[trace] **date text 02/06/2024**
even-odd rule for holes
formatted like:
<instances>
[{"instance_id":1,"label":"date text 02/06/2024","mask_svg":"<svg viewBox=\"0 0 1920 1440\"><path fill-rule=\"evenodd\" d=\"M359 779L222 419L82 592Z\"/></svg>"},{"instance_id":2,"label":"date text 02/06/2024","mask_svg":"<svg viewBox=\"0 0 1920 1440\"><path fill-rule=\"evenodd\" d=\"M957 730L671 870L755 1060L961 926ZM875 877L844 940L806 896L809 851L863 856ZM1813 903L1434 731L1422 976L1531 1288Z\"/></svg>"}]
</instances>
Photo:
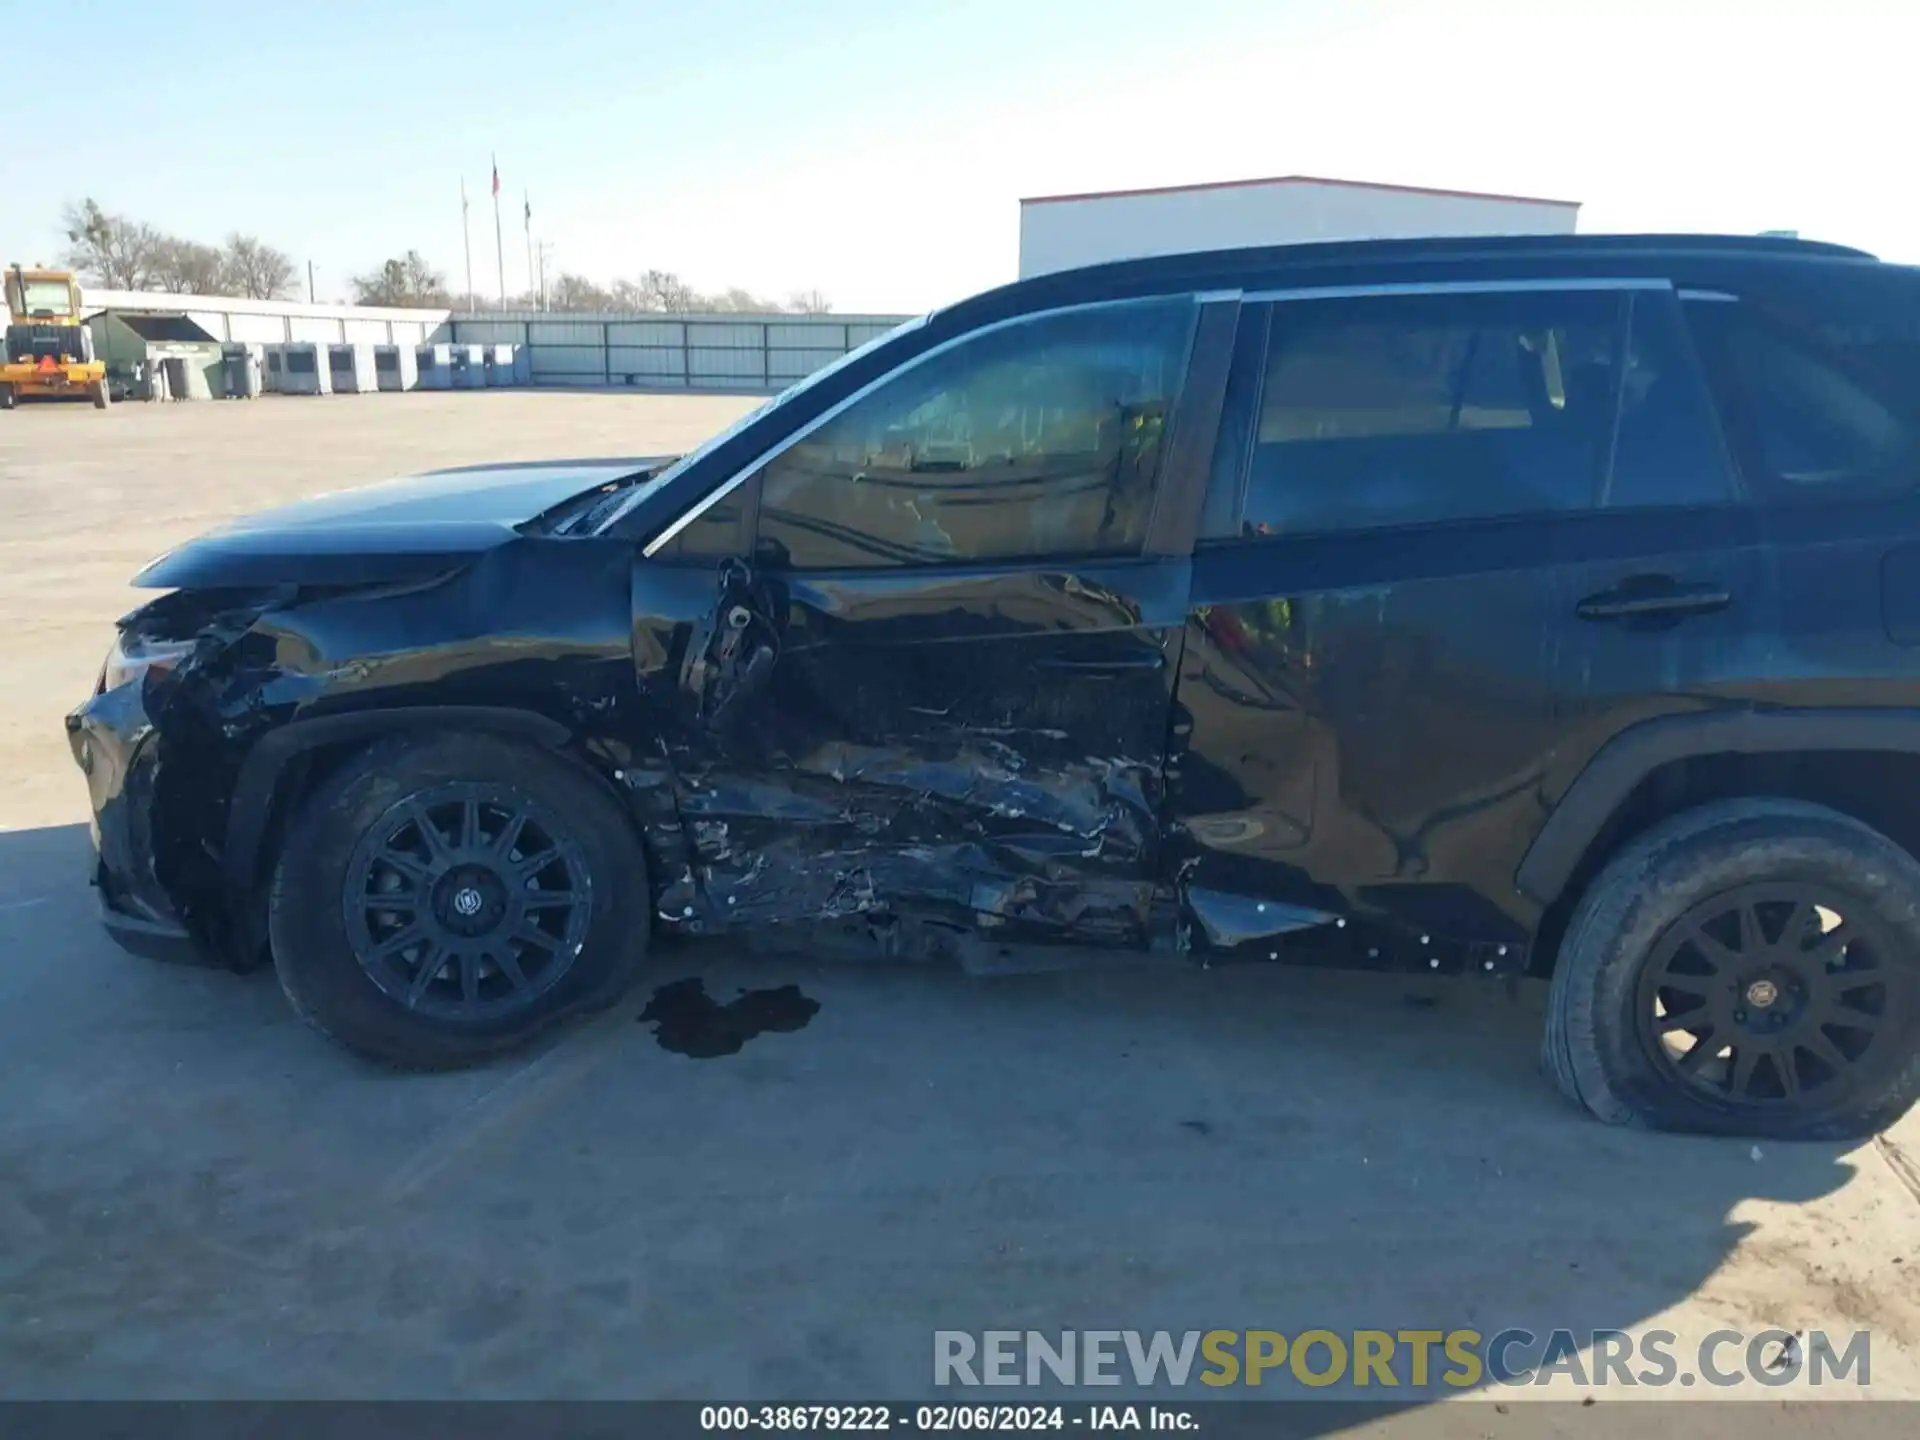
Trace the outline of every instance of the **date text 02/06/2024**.
<instances>
[{"instance_id":1,"label":"date text 02/06/2024","mask_svg":"<svg viewBox=\"0 0 1920 1440\"><path fill-rule=\"evenodd\" d=\"M1194 1432L1200 1425L1190 1410L1156 1405L916 1405L847 1405L705 1406L700 1409L699 1427L702 1432L812 1432L1009 1433L1032 1431L1125 1431Z\"/></svg>"}]
</instances>

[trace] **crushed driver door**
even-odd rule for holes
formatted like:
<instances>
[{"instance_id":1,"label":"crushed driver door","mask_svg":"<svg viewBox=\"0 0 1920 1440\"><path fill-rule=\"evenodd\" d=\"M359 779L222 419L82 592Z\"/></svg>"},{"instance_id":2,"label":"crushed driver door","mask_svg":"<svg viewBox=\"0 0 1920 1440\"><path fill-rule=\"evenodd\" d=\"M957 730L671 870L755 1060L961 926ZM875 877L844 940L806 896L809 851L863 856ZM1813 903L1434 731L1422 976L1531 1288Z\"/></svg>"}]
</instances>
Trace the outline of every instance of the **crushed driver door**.
<instances>
[{"instance_id":1,"label":"crushed driver door","mask_svg":"<svg viewBox=\"0 0 1920 1440\"><path fill-rule=\"evenodd\" d=\"M690 635L679 670L674 784L704 904L719 921L914 918L975 938L1145 946L1156 914L1168 723L1188 597L1191 541L1236 307L1172 297L1028 317L933 354L767 459L726 501L744 546L714 571L714 604Z\"/></svg>"}]
</instances>

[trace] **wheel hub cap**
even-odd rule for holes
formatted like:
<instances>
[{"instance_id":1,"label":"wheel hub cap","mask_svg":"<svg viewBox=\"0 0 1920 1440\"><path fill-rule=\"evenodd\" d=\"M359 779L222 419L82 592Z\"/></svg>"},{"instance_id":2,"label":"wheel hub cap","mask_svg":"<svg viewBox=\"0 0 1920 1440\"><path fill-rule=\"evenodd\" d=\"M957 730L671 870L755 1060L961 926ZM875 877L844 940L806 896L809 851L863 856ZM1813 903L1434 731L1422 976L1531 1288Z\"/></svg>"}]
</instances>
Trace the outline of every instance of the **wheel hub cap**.
<instances>
[{"instance_id":1,"label":"wheel hub cap","mask_svg":"<svg viewBox=\"0 0 1920 1440\"><path fill-rule=\"evenodd\" d=\"M1642 1039L1654 1059L1674 1078L1724 1107L1828 1106L1875 1082L1896 1045L1881 1038L1893 1035L1912 1000L1903 972L1894 968L1895 942L1882 923L1855 898L1811 882L1748 885L1704 899L1671 925L1650 953L1636 993Z\"/></svg>"},{"instance_id":2,"label":"wheel hub cap","mask_svg":"<svg viewBox=\"0 0 1920 1440\"><path fill-rule=\"evenodd\" d=\"M591 914L591 882L583 853L560 819L506 785L459 783L419 792L393 806L364 833L350 860L344 896L346 927L356 958L374 985L412 1011L453 1019L501 1017L532 1005L568 972L583 947Z\"/></svg>"}]
</instances>

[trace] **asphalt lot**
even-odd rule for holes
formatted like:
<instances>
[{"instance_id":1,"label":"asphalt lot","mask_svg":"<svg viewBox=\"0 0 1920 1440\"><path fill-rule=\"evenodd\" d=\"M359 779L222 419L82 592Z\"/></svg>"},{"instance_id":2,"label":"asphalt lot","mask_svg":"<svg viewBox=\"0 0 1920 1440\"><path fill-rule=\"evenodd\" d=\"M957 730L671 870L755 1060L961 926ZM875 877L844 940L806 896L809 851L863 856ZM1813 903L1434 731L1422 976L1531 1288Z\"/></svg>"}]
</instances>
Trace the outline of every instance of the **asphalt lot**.
<instances>
[{"instance_id":1,"label":"asphalt lot","mask_svg":"<svg viewBox=\"0 0 1920 1440\"><path fill-rule=\"evenodd\" d=\"M93 681L114 617L139 601L123 582L144 560L229 514L386 475L491 458L649 453L686 446L739 412L739 398L508 393L21 410L0 417L0 613L6 627L0 742L0 1396L438 1396L911 1397L929 1392L934 1329L1551 1328L1872 1330L1873 1394L1920 1396L1920 1117L1860 1148L1720 1143L1607 1130L1566 1107L1534 1071L1539 994L1266 969L1091 971L980 982L953 973L746 957L712 945L663 956L657 983L700 973L714 998L796 984L818 1013L713 1059L670 1053L637 1018L653 988L529 1055L461 1076L394 1076L357 1063L293 1021L272 979L170 969L125 957L94 930L84 878L86 804L59 718ZM1746 1431L1771 1434L1781 1412L1754 1406ZM1431 1410L1383 1427L1438 1434Z\"/></svg>"}]
</instances>

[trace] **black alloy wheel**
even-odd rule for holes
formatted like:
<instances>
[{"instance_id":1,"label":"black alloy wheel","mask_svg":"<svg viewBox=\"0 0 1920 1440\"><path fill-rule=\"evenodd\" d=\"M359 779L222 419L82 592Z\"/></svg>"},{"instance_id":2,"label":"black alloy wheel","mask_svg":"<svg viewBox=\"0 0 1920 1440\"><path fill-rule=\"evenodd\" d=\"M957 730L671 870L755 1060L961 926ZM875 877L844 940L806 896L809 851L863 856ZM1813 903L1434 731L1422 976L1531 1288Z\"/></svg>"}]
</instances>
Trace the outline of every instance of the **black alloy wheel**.
<instances>
[{"instance_id":1,"label":"black alloy wheel","mask_svg":"<svg viewBox=\"0 0 1920 1440\"><path fill-rule=\"evenodd\" d=\"M415 1013L453 1021L489 1020L531 1007L566 976L583 950L595 901L587 858L562 821L531 798L499 782L454 782L407 795L365 830L348 863L343 899L346 933L360 967L380 990Z\"/></svg>"},{"instance_id":2,"label":"black alloy wheel","mask_svg":"<svg viewBox=\"0 0 1920 1440\"><path fill-rule=\"evenodd\" d=\"M1876 1073L1895 1026L1904 991L1888 969L1896 941L1865 906L1817 883L1758 883L1708 896L1667 927L1641 973L1638 1008L1641 1036L1650 1056L1678 1081L1723 1106L1765 1110L1835 1101Z\"/></svg>"}]
</instances>

